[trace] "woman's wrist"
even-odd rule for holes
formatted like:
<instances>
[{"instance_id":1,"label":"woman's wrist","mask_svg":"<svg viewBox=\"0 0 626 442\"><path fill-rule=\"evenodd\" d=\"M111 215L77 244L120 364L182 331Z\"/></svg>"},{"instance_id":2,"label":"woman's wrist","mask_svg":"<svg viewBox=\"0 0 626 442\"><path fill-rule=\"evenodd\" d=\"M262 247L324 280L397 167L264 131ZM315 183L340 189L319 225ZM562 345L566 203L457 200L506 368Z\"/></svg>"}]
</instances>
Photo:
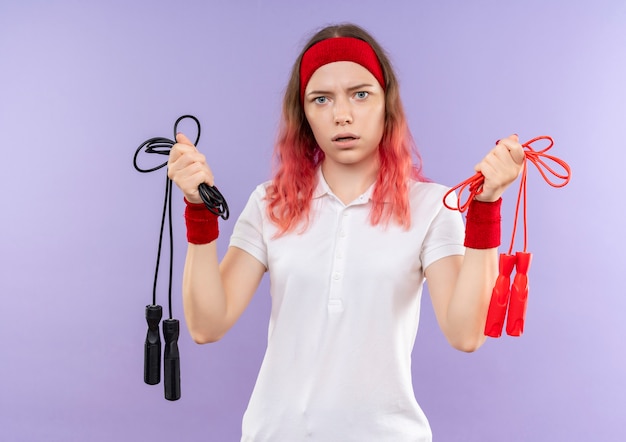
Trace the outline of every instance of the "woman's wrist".
<instances>
[{"instance_id":1,"label":"woman's wrist","mask_svg":"<svg viewBox=\"0 0 626 442\"><path fill-rule=\"evenodd\" d=\"M187 239L190 244L207 244L217 239L219 235L218 216L209 211L207 207L202 203L196 203L190 202L185 196L184 200L186 205L185 210L185 219L187 230Z\"/></svg>"},{"instance_id":2,"label":"woman's wrist","mask_svg":"<svg viewBox=\"0 0 626 442\"><path fill-rule=\"evenodd\" d=\"M475 195L474 199L477 201L486 203L497 202L501 197L505 189L498 190L498 189L487 190L483 187L482 191L476 195Z\"/></svg>"},{"instance_id":3,"label":"woman's wrist","mask_svg":"<svg viewBox=\"0 0 626 442\"><path fill-rule=\"evenodd\" d=\"M484 249L495 248L500 245L501 237L501 217L500 213L502 198L492 201L481 201L477 199L472 200L469 206L466 218L466 223L465 240L464 245L469 248L478 249Z\"/></svg>"}]
</instances>

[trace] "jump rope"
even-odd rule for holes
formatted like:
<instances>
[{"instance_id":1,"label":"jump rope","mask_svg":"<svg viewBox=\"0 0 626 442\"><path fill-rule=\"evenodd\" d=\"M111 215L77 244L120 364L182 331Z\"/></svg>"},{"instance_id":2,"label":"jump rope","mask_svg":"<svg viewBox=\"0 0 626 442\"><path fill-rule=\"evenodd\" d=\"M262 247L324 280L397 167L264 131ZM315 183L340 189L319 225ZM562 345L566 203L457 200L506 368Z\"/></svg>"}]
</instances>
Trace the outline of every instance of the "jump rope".
<instances>
[{"instance_id":1,"label":"jump rope","mask_svg":"<svg viewBox=\"0 0 626 442\"><path fill-rule=\"evenodd\" d=\"M550 136L539 136L522 144L525 155L517 199L511 242L507 253L500 254L499 261L499 273L492 291L484 332L486 336L497 338L501 336L506 316L506 333L511 336L521 336L524 329L528 297L528 273L532 257L531 253L527 251L528 234L527 230L527 175L529 162L535 165L543 179L552 187L561 188L569 183L571 175L571 169L565 161L546 153L555 144ZM464 212L476 195L481 194L484 181L484 176L480 172L450 189L444 197L443 202L448 209ZM512 254L514 245L520 208L522 203L523 239L523 250ZM446 200L449 195L458 190L457 206L451 206L447 204ZM534 150L532 145L543 140L548 141L548 145L544 149ZM555 163L562 168L561 172L548 165L547 160ZM466 201L462 203L461 194L466 190L470 191ZM511 285L511 276L515 268L516 272ZM548 172L557 178L552 180L548 177Z\"/></svg>"},{"instance_id":2,"label":"jump rope","mask_svg":"<svg viewBox=\"0 0 626 442\"><path fill-rule=\"evenodd\" d=\"M162 327L165 344L164 355L164 381L165 399L172 401L178 400L181 396L180 383L180 358L178 346L179 329L179 321L172 316L172 282L173 260L172 204L172 182L166 174L165 194L161 222L153 287L152 304L146 306L145 313L148 329L144 347L144 383L151 385L156 385L160 383L161 375L161 343L159 325L162 318L162 307L156 303L157 284L166 218L169 226L169 250L168 319L163 320ZM137 148L133 160L134 167L138 172L149 173L161 169L167 165L167 161L157 166L147 169L140 167L137 162L138 157L142 150L146 153L164 155L168 156L176 141L161 137L154 137L145 141ZM229 209L225 199L216 187L202 183L198 188L201 199L210 212L226 220L229 216ZM178 124L185 119L190 119L194 121L197 127L197 135L194 143L197 147L200 138L201 128L199 120L191 115L183 115L176 120L174 126L174 140L178 131Z\"/></svg>"}]
</instances>

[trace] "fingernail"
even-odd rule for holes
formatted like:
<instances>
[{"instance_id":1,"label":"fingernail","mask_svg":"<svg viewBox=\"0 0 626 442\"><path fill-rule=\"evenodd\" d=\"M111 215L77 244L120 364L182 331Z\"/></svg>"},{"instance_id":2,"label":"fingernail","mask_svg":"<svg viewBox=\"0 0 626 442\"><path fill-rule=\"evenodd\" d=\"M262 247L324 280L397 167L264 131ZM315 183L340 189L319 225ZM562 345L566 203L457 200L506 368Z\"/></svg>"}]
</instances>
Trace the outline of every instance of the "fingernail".
<instances>
[{"instance_id":1,"label":"fingernail","mask_svg":"<svg viewBox=\"0 0 626 442\"><path fill-rule=\"evenodd\" d=\"M495 143L496 145L502 140L499 139L498 140L497 139Z\"/></svg>"}]
</instances>

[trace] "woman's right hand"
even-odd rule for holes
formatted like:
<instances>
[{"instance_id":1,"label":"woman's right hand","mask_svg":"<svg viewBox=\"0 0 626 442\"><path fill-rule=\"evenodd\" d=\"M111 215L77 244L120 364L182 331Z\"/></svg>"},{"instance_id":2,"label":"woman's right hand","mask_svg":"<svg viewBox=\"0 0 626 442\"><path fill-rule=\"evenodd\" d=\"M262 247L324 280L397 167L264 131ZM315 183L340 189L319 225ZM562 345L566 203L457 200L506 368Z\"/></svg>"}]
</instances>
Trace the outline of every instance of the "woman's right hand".
<instances>
[{"instance_id":1,"label":"woman's right hand","mask_svg":"<svg viewBox=\"0 0 626 442\"><path fill-rule=\"evenodd\" d=\"M199 152L190 140L182 133L176 134L176 142L171 149L168 161L168 176L181 190L187 200L191 203L201 203L202 200L199 194L198 187L201 183L205 183L210 186L214 186L214 177L211 170L207 164L205 155Z\"/></svg>"}]
</instances>

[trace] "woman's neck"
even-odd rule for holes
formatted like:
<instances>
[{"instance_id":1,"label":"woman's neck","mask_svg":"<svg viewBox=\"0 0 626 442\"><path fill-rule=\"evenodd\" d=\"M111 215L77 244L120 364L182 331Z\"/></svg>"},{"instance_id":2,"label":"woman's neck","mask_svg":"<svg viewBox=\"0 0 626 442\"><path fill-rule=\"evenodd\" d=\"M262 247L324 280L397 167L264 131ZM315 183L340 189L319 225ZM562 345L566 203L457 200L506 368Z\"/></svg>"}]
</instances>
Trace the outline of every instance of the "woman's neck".
<instances>
[{"instance_id":1,"label":"woman's neck","mask_svg":"<svg viewBox=\"0 0 626 442\"><path fill-rule=\"evenodd\" d=\"M324 161L321 166L322 173L326 182L334 194L345 204L349 204L361 195L376 181L378 173L379 167L378 163L373 163L366 165L347 165Z\"/></svg>"}]
</instances>

